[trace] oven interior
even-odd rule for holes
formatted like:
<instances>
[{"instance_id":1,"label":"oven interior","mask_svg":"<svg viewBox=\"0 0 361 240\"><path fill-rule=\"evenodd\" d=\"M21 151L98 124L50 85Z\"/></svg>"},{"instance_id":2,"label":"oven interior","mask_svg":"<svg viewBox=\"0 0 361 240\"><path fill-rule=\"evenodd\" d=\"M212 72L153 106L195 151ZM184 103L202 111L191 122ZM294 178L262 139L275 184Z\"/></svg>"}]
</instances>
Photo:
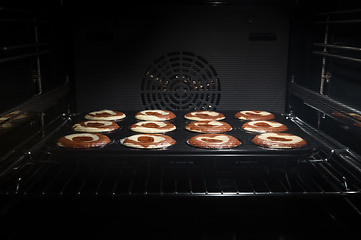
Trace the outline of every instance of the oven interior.
<instances>
[{"instance_id":1,"label":"oven interior","mask_svg":"<svg viewBox=\"0 0 361 240\"><path fill-rule=\"evenodd\" d=\"M66 0L16 6L12 4L0 6L0 23L4 32L1 42L0 75L3 80L0 95L2 101L0 133L0 214L3 239L21 239L25 237L73 239L101 239L113 237L132 239L154 238L175 239L265 239L354 239L361 219L360 193L361 183L361 166L360 147L361 137L360 74L361 44L359 27L361 8L350 1L321 1L320 5L302 1L270 1L184 2L118 6L106 1L101 5L90 2L81 6ZM114 148L97 151L65 151L54 148L53 143L68 127L88 112L103 109L123 110L127 115L123 128L112 136L131 134L128 127L137 111L145 109L166 109L176 112L178 126L182 126L184 113L196 110L214 110L227 113L226 119L235 129L233 133L243 137L240 123L231 116L237 111L259 109L278 113L280 118L308 137L315 146L304 151L269 152L259 151L197 151L186 146L167 151L136 151ZM173 136L180 139L188 133L178 128Z\"/></svg>"}]
</instances>

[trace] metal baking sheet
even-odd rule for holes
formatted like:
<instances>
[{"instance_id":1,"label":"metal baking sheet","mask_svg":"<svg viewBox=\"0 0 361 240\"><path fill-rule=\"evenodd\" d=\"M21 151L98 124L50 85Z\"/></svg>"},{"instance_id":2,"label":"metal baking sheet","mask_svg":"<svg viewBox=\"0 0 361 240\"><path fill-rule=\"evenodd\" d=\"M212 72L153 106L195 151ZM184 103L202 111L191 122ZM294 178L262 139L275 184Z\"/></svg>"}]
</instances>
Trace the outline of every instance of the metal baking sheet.
<instances>
[{"instance_id":1,"label":"metal baking sheet","mask_svg":"<svg viewBox=\"0 0 361 240\"><path fill-rule=\"evenodd\" d=\"M71 128L74 124L84 120L85 114L77 114L46 143L46 147L51 153L60 155L63 157L83 159L111 157L113 158L128 159L131 157L140 157L146 159L176 159L191 160L202 159L204 160L218 158L223 160L226 157L231 157L238 160L247 159L250 157L264 157L269 160L282 158L293 159L297 159L306 158L315 153L318 147L317 141L311 136L300 129L296 124L286 117L280 114L274 113L276 118L272 120L285 124L289 129L286 133L294 134L303 138L307 141L307 145L301 148L289 149L277 149L261 147L251 142L252 138L260 133L247 132L241 128L246 121L239 120L234 117L235 113L240 110L229 111L216 110L224 114L226 118L222 121L229 123L233 129L229 132L224 133L233 136L240 140L242 144L238 147L227 149L206 149L194 147L187 144L188 139L201 133L190 132L185 128L191 121L184 118L184 115L190 111L174 111L176 118L171 121L178 129L165 134L176 140L176 144L170 147L161 149L140 149L132 148L122 145L120 140L132 135L140 133L131 131L129 127L140 120L135 119L135 114L139 111L122 111L126 114L126 118L117 122L121 128L112 132L105 133L113 142L103 147L88 149L69 149L57 146L56 143L59 138L66 135L76 133Z\"/></svg>"}]
</instances>

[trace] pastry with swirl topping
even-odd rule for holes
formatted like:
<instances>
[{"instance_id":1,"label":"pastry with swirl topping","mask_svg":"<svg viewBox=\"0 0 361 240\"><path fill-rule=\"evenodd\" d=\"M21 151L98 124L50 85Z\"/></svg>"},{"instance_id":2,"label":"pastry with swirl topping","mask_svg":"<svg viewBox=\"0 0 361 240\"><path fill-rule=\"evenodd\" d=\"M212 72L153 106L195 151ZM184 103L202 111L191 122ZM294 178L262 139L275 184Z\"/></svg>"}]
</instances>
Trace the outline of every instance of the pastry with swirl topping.
<instances>
[{"instance_id":1,"label":"pastry with swirl topping","mask_svg":"<svg viewBox=\"0 0 361 240\"><path fill-rule=\"evenodd\" d=\"M117 129L119 129L119 125L115 122L111 121L106 121L92 120L88 120L90 121L86 121L80 122L76 124L72 127L73 130L79 132L106 132L113 131Z\"/></svg>"},{"instance_id":2,"label":"pastry with swirl topping","mask_svg":"<svg viewBox=\"0 0 361 240\"><path fill-rule=\"evenodd\" d=\"M126 146L129 147L146 149L165 148L171 146L175 144L175 140L172 138L166 135L160 134L136 134L138 135L133 135L121 140L121 143Z\"/></svg>"},{"instance_id":3,"label":"pastry with swirl topping","mask_svg":"<svg viewBox=\"0 0 361 240\"><path fill-rule=\"evenodd\" d=\"M203 148L217 149L232 148L241 145L241 142L236 138L232 136L224 134L201 134L193 137L188 140L188 144L192 146Z\"/></svg>"},{"instance_id":4,"label":"pastry with swirl topping","mask_svg":"<svg viewBox=\"0 0 361 240\"><path fill-rule=\"evenodd\" d=\"M87 148L100 147L105 145L111 142L111 140L106 136L101 134L85 133L77 133L75 134L67 135L63 137L60 138L57 143L58 146L68 148Z\"/></svg>"},{"instance_id":5,"label":"pastry with swirl topping","mask_svg":"<svg viewBox=\"0 0 361 240\"><path fill-rule=\"evenodd\" d=\"M164 110L145 110L137 113L136 112L135 118L139 120L154 121L164 121L173 119L176 117L174 113L170 111Z\"/></svg>"},{"instance_id":6,"label":"pastry with swirl topping","mask_svg":"<svg viewBox=\"0 0 361 240\"><path fill-rule=\"evenodd\" d=\"M144 133L163 133L172 131L176 129L175 125L169 122L161 121L140 121L136 123L131 125L130 128L132 131Z\"/></svg>"},{"instance_id":7,"label":"pastry with swirl topping","mask_svg":"<svg viewBox=\"0 0 361 240\"><path fill-rule=\"evenodd\" d=\"M124 118L127 116L123 113L118 111L109 110L105 109L103 110L91 112L85 115L85 118L89 120L103 120L116 121Z\"/></svg>"},{"instance_id":8,"label":"pastry with swirl topping","mask_svg":"<svg viewBox=\"0 0 361 240\"><path fill-rule=\"evenodd\" d=\"M283 132L288 130L288 127L285 125L281 123L273 121L251 121L242 125L242 129L246 130L247 131L264 133L269 132Z\"/></svg>"},{"instance_id":9,"label":"pastry with swirl topping","mask_svg":"<svg viewBox=\"0 0 361 240\"><path fill-rule=\"evenodd\" d=\"M232 127L227 123L219 121L196 121L191 123L186 126L186 129L190 131L202 133L218 133L227 132L232 130Z\"/></svg>"},{"instance_id":10,"label":"pastry with swirl topping","mask_svg":"<svg viewBox=\"0 0 361 240\"><path fill-rule=\"evenodd\" d=\"M302 138L296 135L294 135L286 133L265 133L258 135L252 139L252 142L260 146L272 148L297 148L302 147L307 145L307 142Z\"/></svg>"},{"instance_id":11,"label":"pastry with swirl topping","mask_svg":"<svg viewBox=\"0 0 361 240\"><path fill-rule=\"evenodd\" d=\"M235 118L242 120L270 120L275 118L274 114L270 113L271 112L261 111L257 111L251 110L253 111L242 111L238 112L235 114Z\"/></svg>"},{"instance_id":12,"label":"pastry with swirl topping","mask_svg":"<svg viewBox=\"0 0 361 240\"><path fill-rule=\"evenodd\" d=\"M213 111L196 111L188 113L184 116L187 119L195 121L205 121L220 120L225 119L225 116L221 113L220 113Z\"/></svg>"}]
</instances>

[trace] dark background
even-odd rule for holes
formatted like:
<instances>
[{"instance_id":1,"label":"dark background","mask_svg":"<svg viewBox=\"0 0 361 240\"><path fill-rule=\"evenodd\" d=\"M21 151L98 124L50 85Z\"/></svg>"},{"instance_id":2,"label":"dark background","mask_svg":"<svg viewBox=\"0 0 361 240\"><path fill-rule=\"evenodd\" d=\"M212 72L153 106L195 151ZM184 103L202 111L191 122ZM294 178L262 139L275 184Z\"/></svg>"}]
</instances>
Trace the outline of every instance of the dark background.
<instances>
[{"instance_id":1,"label":"dark background","mask_svg":"<svg viewBox=\"0 0 361 240\"><path fill-rule=\"evenodd\" d=\"M142 81L148 69L156 59L169 53L179 51L185 51L193 53L205 59L215 70L221 86L221 95L218 109L258 109L279 112L285 112L289 30L289 7L283 5L269 6L239 6L235 5L219 6L194 6L173 5L156 7L148 6L123 6L115 13L82 14L75 17L74 24L75 72L76 85L77 111L86 112L91 110L107 108L114 109L143 109L140 90Z\"/></svg>"}]
</instances>

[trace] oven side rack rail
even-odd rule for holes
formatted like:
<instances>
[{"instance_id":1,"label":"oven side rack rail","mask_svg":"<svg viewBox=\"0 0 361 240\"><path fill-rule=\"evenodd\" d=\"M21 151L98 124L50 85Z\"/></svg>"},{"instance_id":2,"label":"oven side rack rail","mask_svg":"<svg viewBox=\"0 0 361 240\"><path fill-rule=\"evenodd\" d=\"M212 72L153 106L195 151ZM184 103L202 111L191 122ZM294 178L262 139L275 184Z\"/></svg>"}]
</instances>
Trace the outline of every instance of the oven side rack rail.
<instances>
[{"instance_id":1,"label":"oven side rack rail","mask_svg":"<svg viewBox=\"0 0 361 240\"><path fill-rule=\"evenodd\" d=\"M323 12L316 14L321 17L325 17L325 19L323 20L316 21L315 24L320 25L326 25L325 32L325 38L324 43L314 43L314 46L319 47L323 47L323 51L313 51L314 54L320 55L324 57L323 61L325 65L325 57L336 58L349 61L361 63L361 59L357 57L352 57L341 54L335 54L327 52L328 48L341 50L348 51L361 52L361 48L354 46L349 46L337 43L333 44L329 42L329 36L332 36L331 30L329 28L333 25L337 25L341 24L348 25L354 24L357 29L357 25L361 23L360 15L361 9L352 9L348 10L328 12ZM351 16L358 14L356 19ZM336 17L336 19L333 18Z\"/></svg>"},{"instance_id":2,"label":"oven side rack rail","mask_svg":"<svg viewBox=\"0 0 361 240\"><path fill-rule=\"evenodd\" d=\"M6 174L6 172L19 165L24 164L23 159L28 158L25 163L31 161L36 152L40 150L48 138L66 123L68 118L66 113L48 121L45 120L46 111L52 107L58 105L60 101L68 96L69 92L69 82L66 83L57 88L46 93L44 93L34 97L26 102L7 112L5 112L3 117L8 114L12 114L12 116L6 120L1 122L1 124L11 123L13 127L8 130L10 132L2 132L2 134L11 134L14 129L21 128L24 123L31 122L28 124L31 128L32 121L40 121L40 127L34 134L29 136L25 135L22 138L15 146L2 155L0 157L0 177ZM25 116L24 120L18 121L23 116Z\"/></svg>"},{"instance_id":3,"label":"oven side rack rail","mask_svg":"<svg viewBox=\"0 0 361 240\"><path fill-rule=\"evenodd\" d=\"M360 128L361 122L359 119L354 117L351 113L361 116L361 111L347 105L339 102L325 95L320 94L306 88L292 81L289 85L290 92L295 96L303 100L303 103L319 112L325 116L327 116L347 126L357 132L360 132Z\"/></svg>"}]
</instances>

